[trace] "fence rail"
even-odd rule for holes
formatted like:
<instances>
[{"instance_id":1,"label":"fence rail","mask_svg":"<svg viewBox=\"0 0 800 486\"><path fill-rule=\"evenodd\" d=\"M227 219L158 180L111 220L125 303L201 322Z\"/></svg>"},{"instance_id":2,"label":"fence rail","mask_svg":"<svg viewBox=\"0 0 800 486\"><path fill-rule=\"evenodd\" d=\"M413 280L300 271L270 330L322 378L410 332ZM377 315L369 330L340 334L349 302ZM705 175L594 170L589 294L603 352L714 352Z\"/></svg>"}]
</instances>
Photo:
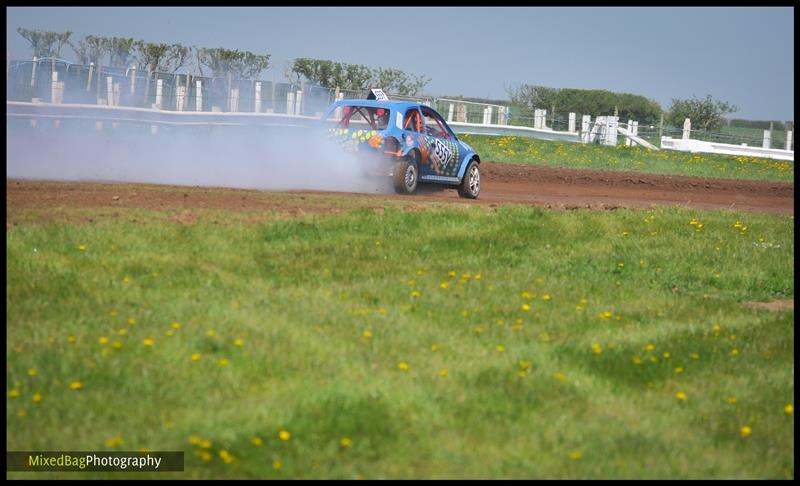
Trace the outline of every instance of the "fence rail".
<instances>
[{"instance_id":1,"label":"fence rail","mask_svg":"<svg viewBox=\"0 0 800 486\"><path fill-rule=\"evenodd\" d=\"M341 98L364 99L368 90L348 90L272 80L255 80L144 71L133 66L129 68L73 64L58 58L28 61L7 61L7 102L82 106L83 116L105 117L109 112L100 111L87 114L88 106L133 109L158 110L165 115L144 117L148 123L238 123L244 119L250 124L266 123L270 118L259 118L248 115L277 114L304 117L319 117L331 103ZM792 131L765 131L760 138L742 130L715 132L693 129L689 126L673 127L620 120L616 117L577 113L549 113L544 109L529 110L502 105L428 96L405 96L390 94L391 99L415 101L432 106L447 119L448 123L466 133L503 134L521 134L547 140L561 140L647 146L654 149L678 146L670 143L662 144L662 139L689 139L734 145L793 148ZM200 117L193 122L189 116L172 117L167 113L221 113L238 115L216 119ZM618 138L616 128L606 130L603 124L612 123L623 136ZM132 120L138 120L136 111L123 111ZM24 115L12 112L9 116L32 116L29 111ZM53 108L50 116L58 110Z\"/></svg>"}]
</instances>

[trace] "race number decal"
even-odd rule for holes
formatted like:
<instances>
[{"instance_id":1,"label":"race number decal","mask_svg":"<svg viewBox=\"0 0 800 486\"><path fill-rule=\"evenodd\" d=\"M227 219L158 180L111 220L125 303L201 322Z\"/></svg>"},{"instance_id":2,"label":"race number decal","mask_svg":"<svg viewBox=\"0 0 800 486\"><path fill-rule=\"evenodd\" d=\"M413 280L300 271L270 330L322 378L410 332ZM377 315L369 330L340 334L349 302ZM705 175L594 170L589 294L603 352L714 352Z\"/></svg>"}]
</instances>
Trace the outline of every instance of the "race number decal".
<instances>
[{"instance_id":1,"label":"race number decal","mask_svg":"<svg viewBox=\"0 0 800 486\"><path fill-rule=\"evenodd\" d=\"M452 150L444 143L438 139L434 139L434 145L433 149L431 156L434 162L435 162L444 170L453 158Z\"/></svg>"}]
</instances>

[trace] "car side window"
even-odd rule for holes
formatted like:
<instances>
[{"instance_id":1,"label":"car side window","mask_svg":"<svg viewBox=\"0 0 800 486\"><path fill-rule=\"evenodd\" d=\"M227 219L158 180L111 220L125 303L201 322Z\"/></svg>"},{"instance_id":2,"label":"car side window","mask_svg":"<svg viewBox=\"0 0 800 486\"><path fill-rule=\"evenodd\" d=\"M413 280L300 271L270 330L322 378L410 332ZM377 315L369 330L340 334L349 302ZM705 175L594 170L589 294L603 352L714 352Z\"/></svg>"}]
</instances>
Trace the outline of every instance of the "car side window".
<instances>
[{"instance_id":1,"label":"car side window","mask_svg":"<svg viewBox=\"0 0 800 486\"><path fill-rule=\"evenodd\" d=\"M425 133L428 135L444 139L450 139L450 136L447 130L443 125L443 123L433 111L423 108L422 112L425 119Z\"/></svg>"},{"instance_id":2,"label":"car side window","mask_svg":"<svg viewBox=\"0 0 800 486\"><path fill-rule=\"evenodd\" d=\"M420 115L418 110L413 108L408 110L405 116L403 125L403 129L415 132L420 132L422 127L420 119Z\"/></svg>"}]
</instances>

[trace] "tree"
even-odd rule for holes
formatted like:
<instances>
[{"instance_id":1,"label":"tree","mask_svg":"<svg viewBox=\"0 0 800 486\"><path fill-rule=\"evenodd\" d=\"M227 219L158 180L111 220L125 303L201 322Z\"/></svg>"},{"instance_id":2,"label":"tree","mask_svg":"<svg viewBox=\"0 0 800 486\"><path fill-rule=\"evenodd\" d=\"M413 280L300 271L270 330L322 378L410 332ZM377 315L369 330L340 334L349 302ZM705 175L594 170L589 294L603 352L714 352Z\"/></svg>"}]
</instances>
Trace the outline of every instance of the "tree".
<instances>
[{"instance_id":1,"label":"tree","mask_svg":"<svg viewBox=\"0 0 800 486\"><path fill-rule=\"evenodd\" d=\"M238 79L253 79L258 77L269 65L269 61L270 55L261 55L246 51L233 50L221 48L203 48L197 50L197 57L200 67L202 76L202 66L204 65L210 69L213 76L218 77L229 75L229 74Z\"/></svg>"},{"instance_id":2,"label":"tree","mask_svg":"<svg viewBox=\"0 0 800 486\"><path fill-rule=\"evenodd\" d=\"M56 32L40 30L34 30L22 28L18 28L17 32L30 43L36 57L38 58L53 57L59 57L63 46L69 43L69 39L72 33L71 31L60 32Z\"/></svg>"},{"instance_id":3,"label":"tree","mask_svg":"<svg viewBox=\"0 0 800 486\"><path fill-rule=\"evenodd\" d=\"M337 87L347 90L361 90L371 86L382 87L386 92L402 95L416 95L431 80L423 76L410 75L400 70L391 68L387 69L383 68L371 69L365 65L335 62L326 60L303 58L296 58L290 66L288 77L297 82L304 79L313 84L332 89Z\"/></svg>"},{"instance_id":4,"label":"tree","mask_svg":"<svg viewBox=\"0 0 800 486\"><path fill-rule=\"evenodd\" d=\"M560 89L540 86L522 85L506 88L513 104L529 117L535 108L542 108L548 110L556 110L561 113L571 112L596 116L613 114L616 110L621 119L631 119L646 123L655 123L663 111L658 103L643 96L626 93L617 93L606 90L593 90L568 88Z\"/></svg>"},{"instance_id":5,"label":"tree","mask_svg":"<svg viewBox=\"0 0 800 486\"><path fill-rule=\"evenodd\" d=\"M378 68L373 71L371 81L372 85L382 88L387 92L401 95L410 96L418 94L431 79L424 76L420 76L410 75L398 69L386 69Z\"/></svg>"},{"instance_id":6,"label":"tree","mask_svg":"<svg viewBox=\"0 0 800 486\"><path fill-rule=\"evenodd\" d=\"M703 99L699 99L695 97L691 99L672 99L672 103L667 115L666 119L669 124L675 126L682 126L686 118L690 118L693 129L712 130L720 128L722 124L722 116L728 113L735 113L739 108L726 102L713 100L710 94Z\"/></svg>"},{"instance_id":7,"label":"tree","mask_svg":"<svg viewBox=\"0 0 800 486\"><path fill-rule=\"evenodd\" d=\"M107 38L107 43L110 59L109 59L111 67L128 67L129 62L133 57L136 44L135 40L132 38L113 37L111 38Z\"/></svg>"},{"instance_id":8,"label":"tree","mask_svg":"<svg viewBox=\"0 0 800 486\"><path fill-rule=\"evenodd\" d=\"M142 41L136 41L133 46L133 51L138 62L150 72L169 72L174 73L186 64L191 54L191 48L178 44L150 43Z\"/></svg>"}]
</instances>

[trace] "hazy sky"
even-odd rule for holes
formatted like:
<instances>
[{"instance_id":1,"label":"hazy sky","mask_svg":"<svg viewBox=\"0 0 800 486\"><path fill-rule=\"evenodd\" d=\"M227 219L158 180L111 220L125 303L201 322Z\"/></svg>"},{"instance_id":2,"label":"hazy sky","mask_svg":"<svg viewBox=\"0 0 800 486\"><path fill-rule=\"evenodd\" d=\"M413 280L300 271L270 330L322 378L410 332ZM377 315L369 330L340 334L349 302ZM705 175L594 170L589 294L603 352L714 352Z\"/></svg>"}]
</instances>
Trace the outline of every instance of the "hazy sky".
<instances>
[{"instance_id":1,"label":"hazy sky","mask_svg":"<svg viewBox=\"0 0 800 486\"><path fill-rule=\"evenodd\" d=\"M645 95L668 109L671 99L710 95L741 107L735 118L794 120L794 7L629 8L623 7L512 8L442 7L433 8L301 7L162 8L150 7L16 7L7 9L7 42L13 59L32 57L32 50L16 31L18 27L74 32L73 39L88 34L132 37L154 42L182 43L199 47L223 47L270 54L273 66L264 77L270 79L274 71L281 78L286 64L295 57L312 57L382 67L393 67L432 78L425 91L434 95L459 95L506 99L505 85L525 83L554 87L597 88ZM62 57L75 59L68 47Z\"/></svg>"}]
</instances>

